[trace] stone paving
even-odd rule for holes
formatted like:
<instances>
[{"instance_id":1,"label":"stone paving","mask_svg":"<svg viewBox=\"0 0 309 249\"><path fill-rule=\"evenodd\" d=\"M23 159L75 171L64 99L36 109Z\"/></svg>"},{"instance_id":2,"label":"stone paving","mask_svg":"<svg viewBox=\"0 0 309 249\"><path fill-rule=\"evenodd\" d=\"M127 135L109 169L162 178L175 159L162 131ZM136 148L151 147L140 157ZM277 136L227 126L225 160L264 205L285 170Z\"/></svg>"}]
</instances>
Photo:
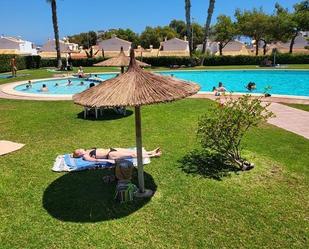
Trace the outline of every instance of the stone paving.
<instances>
[{"instance_id":1,"label":"stone paving","mask_svg":"<svg viewBox=\"0 0 309 249\"><path fill-rule=\"evenodd\" d=\"M309 139L309 112L301 110L284 105L277 103L273 103L267 108L270 110L276 115L276 117L269 119L268 122L269 123L281 128L297 134L306 138Z\"/></svg>"}]
</instances>

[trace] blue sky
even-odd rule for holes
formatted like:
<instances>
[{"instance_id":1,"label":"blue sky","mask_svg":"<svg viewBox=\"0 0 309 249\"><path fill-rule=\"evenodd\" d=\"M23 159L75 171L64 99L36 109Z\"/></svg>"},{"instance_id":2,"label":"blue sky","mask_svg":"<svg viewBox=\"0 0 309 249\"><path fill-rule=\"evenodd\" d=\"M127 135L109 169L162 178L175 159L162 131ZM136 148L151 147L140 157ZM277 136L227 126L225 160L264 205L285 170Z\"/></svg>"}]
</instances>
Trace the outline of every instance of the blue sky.
<instances>
[{"instance_id":1,"label":"blue sky","mask_svg":"<svg viewBox=\"0 0 309 249\"><path fill-rule=\"evenodd\" d=\"M146 0L90 0L86 1L78 0L57 0L59 29L61 37L90 30L105 30L111 28L130 28L136 32L140 33L147 26L167 25L173 19L185 19L184 0L158 0L154 1ZM49 38L53 37L53 30L51 18L51 10L50 5L46 3L46 0L0 0L0 34L15 36L20 36L25 39L30 40L38 44L42 44ZM294 4L301 0L236 0L232 1L224 0L217 0L216 2L213 20L220 14L224 14L232 16L236 8L245 9L251 9L254 7L262 7L267 13L272 13L275 3L278 2L285 7L291 9ZM199 24L204 24L206 18L209 0L191 0L192 8L192 15Z\"/></svg>"}]
</instances>

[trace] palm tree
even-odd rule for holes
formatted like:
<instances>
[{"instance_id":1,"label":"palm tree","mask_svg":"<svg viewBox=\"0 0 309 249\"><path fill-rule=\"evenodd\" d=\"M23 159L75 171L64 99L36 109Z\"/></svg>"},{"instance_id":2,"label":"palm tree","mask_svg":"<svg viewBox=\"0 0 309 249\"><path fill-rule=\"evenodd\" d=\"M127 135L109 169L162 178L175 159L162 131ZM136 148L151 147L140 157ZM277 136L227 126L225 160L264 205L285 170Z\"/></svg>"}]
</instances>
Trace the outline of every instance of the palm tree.
<instances>
[{"instance_id":1,"label":"palm tree","mask_svg":"<svg viewBox=\"0 0 309 249\"><path fill-rule=\"evenodd\" d=\"M205 26L204 35L203 46L202 50L203 56L201 63L201 65L203 65L205 56L204 55L206 51L207 39L208 41L210 26L212 15L214 10L215 0L209 0L209 4L208 13Z\"/></svg>"},{"instance_id":2,"label":"palm tree","mask_svg":"<svg viewBox=\"0 0 309 249\"><path fill-rule=\"evenodd\" d=\"M191 28L191 12L190 14L191 8L191 1L189 0L185 0L185 7L186 23L186 31L189 45L190 57L192 57L192 53L193 47L192 40L191 35L192 37Z\"/></svg>"},{"instance_id":3,"label":"palm tree","mask_svg":"<svg viewBox=\"0 0 309 249\"><path fill-rule=\"evenodd\" d=\"M59 70L62 66L61 54L60 50L59 37L58 23L57 18L57 11L56 0L46 0L47 2L51 4L52 12L52 19L54 31L55 43L57 55L58 67Z\"/></svg>"}]
</instances>

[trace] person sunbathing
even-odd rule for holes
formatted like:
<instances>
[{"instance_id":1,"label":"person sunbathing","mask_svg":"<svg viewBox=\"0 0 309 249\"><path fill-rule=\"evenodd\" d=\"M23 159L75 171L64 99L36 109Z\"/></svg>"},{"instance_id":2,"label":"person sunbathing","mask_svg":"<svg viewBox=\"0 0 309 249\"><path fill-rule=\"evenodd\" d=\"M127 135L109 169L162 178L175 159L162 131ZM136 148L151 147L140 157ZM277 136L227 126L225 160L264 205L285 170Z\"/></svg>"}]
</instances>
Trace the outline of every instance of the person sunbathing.
<instances>
[{"instance_id":1,"label":"person sunbathing","mask_svg":"<svg viewBox=\"0 0 309 249\"><path fill-rule=\"evenodd\" d=\"M83 149L77 149L73 151L73 157L78 158L82 157L83 159L88 161L105 162L109 162L114 163L114 160L129 157L137 157L137 154L135 150L126 149L122 148L114 148L106 149L100 148L96 148L94 149L87 150ZM143 152L143 157L149 158L150 157L160 157L162 153L160 148L153 149L155 150Z\"/></svg>"}]
</instances>

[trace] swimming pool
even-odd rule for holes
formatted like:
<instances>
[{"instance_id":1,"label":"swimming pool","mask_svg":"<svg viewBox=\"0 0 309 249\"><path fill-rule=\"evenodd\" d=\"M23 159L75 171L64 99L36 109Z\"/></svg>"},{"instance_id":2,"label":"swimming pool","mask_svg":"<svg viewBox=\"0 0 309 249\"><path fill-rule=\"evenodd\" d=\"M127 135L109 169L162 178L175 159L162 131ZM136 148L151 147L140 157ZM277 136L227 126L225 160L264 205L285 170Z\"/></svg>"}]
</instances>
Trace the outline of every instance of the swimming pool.
<instances>
[{"instance_id":1,"label":"swimming pool","mask_svg":"<svg viewBox=\"0 0 309 249\"><path fill-rule=\"evenodd\" d=\"M93 80L89 79L89 80L85 79L73 78L65 78L67 79L62 79L42 80L33 82L31 88L27 88L28 83L26 83L19 85L14 88L14 90L20 91L26 93L32 93L47 94L45 95L52 94L72 94L79 93L87 89L92 82L96 85L100 82ZM109 78L113 77L117 74L102 74L99 78L103 80L105 80ZM48 92L41 92L40 90L43 84L45 84L48 88ZM72 84L68 86L68 80L70 80ZM80 83L83 82L83 84Z\"/></svg>"},{"instance_id":2,"label":"swimming pool","mask_svg":"<svg viewBox=\"0 0 309 249\"><path fill-rule=\"evenodd\" d=\"M227 70L223 71L215 70L211 70L207 71L172 71L156 72L163 75L172 75L177 78L186 80L198 83L201 87L201 91L211 92L214 85L217 86L218 82L222 82L227 90L232 92L249 93L249 91L244 87L251 81L256 83L256 89L250 93L264 93L266 88L269 88L268 93L273 94L309 97L309 70ZM32 88L27 89L25 84L17 86L13 89L15 90L27 93L43 93L39 91L43 84L46 84L49 89L49 92L43 94L73 94L78 93L88 88L91 82L84 79L72 78L72 86L67 86L68 79L41 80L34 83ZM97 76L103 80L105 80L116 76L116 73L111 73L109 74L97 74ZM82 80L85 85L79 85ZM58 82L58 86L54 85Z\"/></svg>"},{"instance_id":3,"label":"swimming pool","mask_svg":"<svg viewBox=\"0 0 309 249\"><path fill-rule=\"evenodd\" d=\"M264 93L266 88L270 88L267 92L272 94L304 96L309 96L309 71L295 70L231 70L229 71L188 71L160 72L164 75L173 75L178 78L196 82L201 86L201 91L212 91L213 86L218 86L218 82L222 82L224 86L227 90L232 92L249 93L245 86L251 81L256 83L256 89L251 92L254 93Z\"/></svg>"}]
</instances>

